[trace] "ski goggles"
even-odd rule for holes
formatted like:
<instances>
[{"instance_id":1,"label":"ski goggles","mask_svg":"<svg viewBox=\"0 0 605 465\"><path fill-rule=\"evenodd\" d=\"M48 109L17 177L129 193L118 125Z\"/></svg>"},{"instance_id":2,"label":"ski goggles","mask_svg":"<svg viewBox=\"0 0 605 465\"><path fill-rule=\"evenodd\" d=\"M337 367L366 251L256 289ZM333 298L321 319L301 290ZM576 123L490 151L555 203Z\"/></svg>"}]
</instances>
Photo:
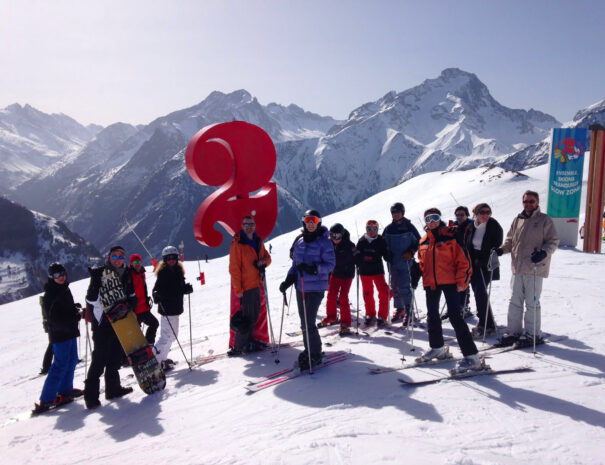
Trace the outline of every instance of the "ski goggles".
<instances>
[{"instance_id":1,"label":"ski goggles","mask_svg":"<svg viewBox=\"0 0 605 465\"><path fill-rule=\"evenodd\" d=\"M54 279L58 279L63 276L66 276L66 272L64 271L60 271L50 274L50 276Z\"/></svg>"},{"instance_id":2,"label":"ski goggles","mask_svg":"<svg viewBox=\"0 0 605 465\"><path fill-rule=\"evenodd\" d=\"M338 240L342 239L342 234L340 233L330 233L330 238L334 240Z\"/></svg>"},{"instance_id":3,"label":"ski goggles","mask_svg":"<svg viewBox=\"0 0 605 465\"><path fill-rule=\"evenodd\" d=\"M178 255L174 254L170 254L170 255L165 256L165 261L176 260L178 261Z\"/></svg>"},{"instance_id":4,"label":"ski goggles","mask_svg":"<svg viewBox=\"0 0 605 465\"><path fill-rule=\"evenodd\" d=\"M366 231L378 231L378 229L379 225L377 221L373 220L369 220L366 224Z\"/></svg>"},{"instance_id":5,"label":"ski goggles","mask_svg":"<svg viewBox=\"0 0 605 465\"><path fill-rule=\"evenodd\" d=\"M124 260L125 258L125 256L123 255L117 255L113 254L115 255L111 255L111 259L116 260Z\"/></svg>"},{"instance_id":6,"label":"ski goggles","mask_svg":"<svg viewBox=\"0 0 605 465\"><path fill-rule=\"evenodd\" d=\"M142 263L141 260L136 260L132 261L132 264L140 264Z\"/></svg>"},{"instance_id":7,"label":"ski goggles","mask_svg":"<svg viewBox=\"0 0 605 465\"><path fill-rule=\"evenodd\" d=\"M311 223L318 224L321 220L319 217L315 216L306 216L304 217L303 218L303 222L307 224Z\"/></svg>"},{"instance_id":8,"label":"ski goggles","mask_svg":"<svg viewBox=\"0 0 605 465\"><path fill-rule=\"evenodd\" d=\"M439 214L434 213L432 214L426 215L424 219L426 224L428 224L432 222L438 222L441 220L441 216Z\"/></svg>"}]
</instances>

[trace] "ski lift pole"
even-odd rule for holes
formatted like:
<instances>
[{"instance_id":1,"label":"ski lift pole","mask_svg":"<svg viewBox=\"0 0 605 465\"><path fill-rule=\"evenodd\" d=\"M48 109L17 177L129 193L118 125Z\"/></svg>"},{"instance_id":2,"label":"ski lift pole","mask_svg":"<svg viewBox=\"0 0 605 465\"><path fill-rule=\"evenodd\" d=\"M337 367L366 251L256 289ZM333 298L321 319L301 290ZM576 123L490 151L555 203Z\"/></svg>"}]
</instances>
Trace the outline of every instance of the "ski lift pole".
<instances>
[{"instance_id":1,"label":"ski lift pole","mask_svg":"<svg viewBox=\"0 0 605 465\"><path fill-rule=\"evenodd\" d=\"M134 229L125 217L123 217L124 220L143 248L147 253L151 259L154 269L154 271L158 264L157 260L152 256L152 255L146 247L142 240L138 235Z\"/></svg>"}]
</instances>

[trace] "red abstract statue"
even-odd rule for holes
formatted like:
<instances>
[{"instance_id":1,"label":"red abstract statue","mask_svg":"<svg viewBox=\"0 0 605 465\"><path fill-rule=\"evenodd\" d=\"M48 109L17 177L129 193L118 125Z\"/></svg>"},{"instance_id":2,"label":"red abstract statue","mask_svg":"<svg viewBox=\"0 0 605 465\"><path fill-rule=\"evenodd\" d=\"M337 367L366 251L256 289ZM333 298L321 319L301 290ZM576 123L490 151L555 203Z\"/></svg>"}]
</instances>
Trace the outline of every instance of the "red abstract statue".
<instances>
[{"instance_id":1,"label":"red abstract statue","mask_svg":"<svg viewBox=\"0 0 605 465\"><path fill-rule=\"evenodd\" d=\"M185 160L188 172L193 179L200 184L210 186L222 186L207 198L196 212L194 220L194 235L199 242L210 247L218 247L222 241L222 234L214 228L215 223L219 223L232 235L239 231L243 216L252 215L256 220L256 232L261 238L266 239L275 226L278 208L276 183L270 181L276 166L276 152L272 140L264 130L252 124L240 121L235 121L207 126L194 135L187 147Z\"/></svg>"}]
</instances>

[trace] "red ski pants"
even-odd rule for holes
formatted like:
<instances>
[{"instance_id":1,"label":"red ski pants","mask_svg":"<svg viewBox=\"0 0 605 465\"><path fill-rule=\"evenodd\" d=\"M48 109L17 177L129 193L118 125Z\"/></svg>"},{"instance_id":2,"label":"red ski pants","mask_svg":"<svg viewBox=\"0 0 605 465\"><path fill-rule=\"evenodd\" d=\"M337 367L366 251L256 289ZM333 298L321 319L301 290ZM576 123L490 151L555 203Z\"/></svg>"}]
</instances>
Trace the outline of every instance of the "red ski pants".
<instances>
[{"instance_id":1,"label":"red ski pants","mask_svg":"<svg viewBox=\"0 0 605 465\"><path fill-rule=\"evenodd\" d=\"M379 302L379 308L378 317L386 321L388 317L389 307L388 294L389 296L389 287L385 280L384 274L377 274L379 275L360 276L362 285L363 296L366 312L366 316L371 317L376 317L376 311L374 297L374 284L376 287L378 292Z\"/></svg>"},{"instance_id":2,"label":"red ski pants","mask_svg":"<svg viewBox=\"0 0 605 465\"><path fill-rule=\"evenodd\" d=\"M337 299L340 306L340 324L349 327L351 326L351 316L349 300L349 292L353 279L354 278L340 278L331 276L329 284L326 307L328 319L334 321L337 319Z\"/></svg>"}]
</instances>

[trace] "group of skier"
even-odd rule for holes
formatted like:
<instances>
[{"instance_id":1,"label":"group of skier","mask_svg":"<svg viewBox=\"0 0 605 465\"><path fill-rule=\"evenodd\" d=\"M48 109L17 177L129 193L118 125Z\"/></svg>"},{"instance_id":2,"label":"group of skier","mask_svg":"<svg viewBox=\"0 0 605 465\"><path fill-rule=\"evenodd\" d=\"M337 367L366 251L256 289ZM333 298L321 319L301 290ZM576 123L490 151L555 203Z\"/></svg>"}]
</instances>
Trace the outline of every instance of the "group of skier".
<instances>
[{"instance_id":1,"label":"group of skier","mask_svg":"<svg viewBox=\"0 0 605 465\"><path fill-rule=\"evenodd\" d=\"M513 290L509 305L507 327L500 343L527 345L540 341L540 296L543 279L548 276L550 258L559 244L552 220L539 210L539 194L527 190L523 195L523 210L514 220L503 243L503 231L486 202L475 205L472 219L467 208L462 205L455 210L456 222L446 225L438 208L429 208L424 213L424 237L420 235L409 219L401 202L394 203L390 210L392 221L381 234L376 220L367 220L364 235L354 245L348 232L339 222L326 229L317 210L307 210L302 219L302 229L290 248L291 266L279 288L282 294L294 283L304 346L297 360L300 370L309 370L322 362L322 343L318 328L339 323L341 337L351 334L352 323L349 293L357 271L363 294L366 326L384 327L389 321L407 326L412 321L416 287L421 277L426 296L428 331L430 350L420 357L422 361L447 358L438 303L443 292L447 307L447 314L464 357L457 363L459 372L481 368L473 338L493 334L495 323L489 302L490 281L499 279L498 257L505 253L512 254ZM105 372L105 398L110 399L128 394L133 389L121 387L118 369L125 361L124 352L104 310L118 302L124 302L147 327L146 335L165 371L175 364L167 357L172 343L178 337L179 315L183 313L183 297L194 290L186 281L176 247L168 246L162 252L162 261L155 270L157 278L152 292L153 300L149 298L140 255L130 256L130 267L125 267L126 253L122 246L113 246L102 266L90 270L91 278L86 297L87 311L81 313L69 290L65 268L60 262L51 265L43 299L43 309L54 356L40 399L33 412L41 412L84 394L87 409L99 407L100 376ZM261 314L261 299L266 297L265 268L271 264L271 257L255 230L254 216L246 216L231 245L229 267L232 288L240 305L229 321L235 334L228 356L236 356L263 349L267 343L254 338L254 331ZM79 334L77 325L82 313L92 322L94 349L83 392L73 388L74 371L78 359L75 341ZM464 319L463 310L468 300L468 285L473 289L479 322L471 332ZM162 318L160 340L155 343L158 321L149 311L155 300ZM316 325L317 313L327 290L326 318ZM389 303L392 294L395 311L390 316ZM378 293L378 313L374 302L374 286ZM388 279L387 283L383 261L387 263Z\"/></svg>"}]
</instances>

